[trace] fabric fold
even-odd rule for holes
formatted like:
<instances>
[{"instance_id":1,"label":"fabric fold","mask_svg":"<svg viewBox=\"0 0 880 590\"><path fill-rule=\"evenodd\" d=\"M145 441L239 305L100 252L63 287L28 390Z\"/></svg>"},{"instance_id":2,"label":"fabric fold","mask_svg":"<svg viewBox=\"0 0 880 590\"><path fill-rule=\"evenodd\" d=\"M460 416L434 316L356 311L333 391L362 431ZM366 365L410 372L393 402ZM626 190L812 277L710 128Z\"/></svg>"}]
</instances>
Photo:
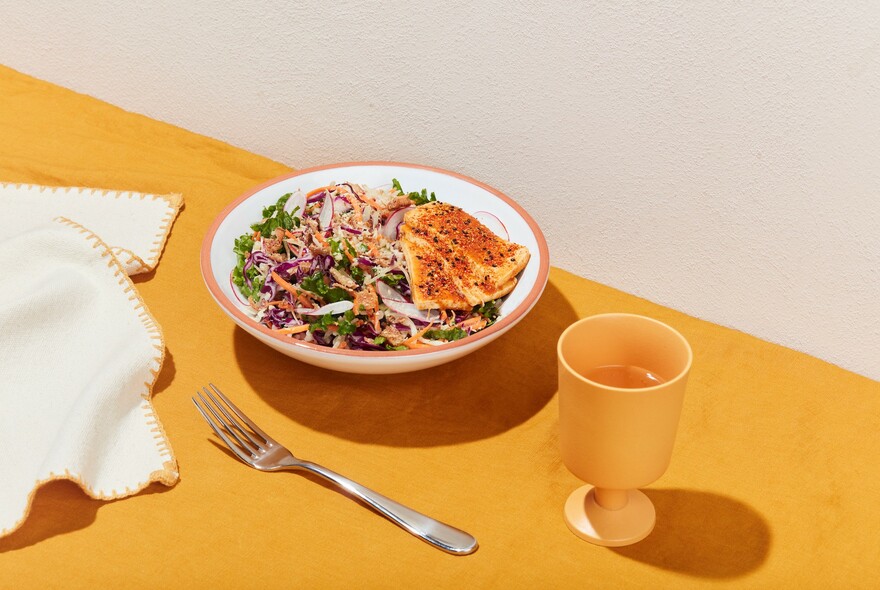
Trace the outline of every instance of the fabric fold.
<instances>
[{"instance_id":1,"label":"fabric fold","mask_svg":"<svg viewBox=\"0 0 880 590\"><path fill-rule=\"evenodd\" d=\"M37 224L59 217L71 220L88 229L105 243L129 276L151 271L158 263L172 224L183 204L182 196L176 194L158 195L77 187L50 187L28 184L0 184L0 204L4 213L0 219L0 228L6 229L3 235L16 235Z\"/></svg>"},{"instance_id":2,"label":"fabric fold","mask_svg":"<svg viewBox=\"0 0 880 590\"><path fill-rule=\"evenodd\" d=\"M0 486L0 537L22 526L38 487L57 478L74 481L92 498L115 499L130 495L157 481L172 486L179 478L176 460L150 400L166 352L161 330L127 275L152 270L158 262L173 221L183 203L179 196L140 195L88 189L49 189L27 185L0 185L0 366L0 471L5 485ZM109 244L95 231L96 227L117 241ZM57 215L77 215L76 221Z\"/></svg>"}]
</instances>

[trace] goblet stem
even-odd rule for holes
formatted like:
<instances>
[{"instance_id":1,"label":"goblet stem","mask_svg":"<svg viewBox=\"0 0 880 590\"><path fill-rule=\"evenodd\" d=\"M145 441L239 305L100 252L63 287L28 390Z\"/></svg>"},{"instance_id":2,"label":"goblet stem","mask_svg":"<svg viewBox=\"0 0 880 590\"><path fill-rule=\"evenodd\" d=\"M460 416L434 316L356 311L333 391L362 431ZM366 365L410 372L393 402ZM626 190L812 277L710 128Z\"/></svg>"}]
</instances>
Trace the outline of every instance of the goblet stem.
<instances>
[{"instance_id":1,"label":"goblet stem","mask_svg":"<svg viewBox=\"0 0 880 590\"><path fill-rule=\"evenodd\" d=\"M628 502L628 490L620 490L600 488L596 487L594 490L594 496L597 504L606 510L615 511L624 508Z\"/></svg>"}]
</instances>

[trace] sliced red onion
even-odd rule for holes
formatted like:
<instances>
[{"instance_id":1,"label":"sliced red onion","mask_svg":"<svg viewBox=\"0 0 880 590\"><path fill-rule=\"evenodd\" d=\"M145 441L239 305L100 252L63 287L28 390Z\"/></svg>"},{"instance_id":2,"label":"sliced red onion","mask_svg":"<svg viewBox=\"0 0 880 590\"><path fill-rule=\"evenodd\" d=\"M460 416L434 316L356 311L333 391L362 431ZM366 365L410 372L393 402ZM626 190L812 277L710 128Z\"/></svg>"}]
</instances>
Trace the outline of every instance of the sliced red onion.
<instances>
[{"instance_id":1,"label":"sliced red onion","mask_svg":"<svg viewBox=\"0 0 880 590\"><path fill-rule=\"evenodd\" d=\"M252 288L252 282L248 276L247 271L252 265L252 260L248 260L243 267L242 271L242 275L245 282L248 288Z\"/></svg>"},{"instance_id":2,"label":"sliced red onion","mask_svg":"<svg viewBox=\"0 0 880 590\"><path fill-rule=\"evenodd\" d=\"M313 195L307 199L307 203L315 203L320 201L327 195L326 191L322 191Z\"/></svg>"},{"instance_id":3,"label":"sliced red onion","mask_svg":"<svg viewBox=\"0 0 880 590\"><path fill-rule=\"evenodd\" d=\"M242 305L248 306L248 303L242 300L239 296L238 292L238 288L233 282L233 271L230 271L229 279L230 285L231 290L236 300Z\"/></svg>"},{"instance_id":4,"label":"sliced red onion","mask_svg":"<svg viewBox=\"0 0 880 590\"><path fill-rule=\"evenodd\" d=\"M395 211L388 219L382 229L381 232L384 237L389 240L396 240L398 236L399 227L403 222L404 216L406 212L414 208L415 207L405 207L405 208Z\"/></svg>"},{"instance_id":5,"label":"sliced red onion","mask_svg":"<svg viewBox=\"0 0 880 590\"><path fill-rule=\"evenodd\" d=\"M343 300L328 304L316 309L306 308L297 308L295 312L305 315L324 315L329 314L338 315L350 310L353 308L353 301Z\"/></svg>"},{"instance_id":6,"label":"sliced red onion","mask_svg":"<svg viewBox=\"0 0 880 590\"><path fill-rule=\"evenodd\" d=\"M361 203L366 205L367 204L364 200L361 195L356 192L352 189L350 193L351 195ZM353 188L349 185L345 183L345 186L349 186L349 188Z\"/></svg>"},{"instance_id":7,"label":"sliced red onion","mask_svg":"<svg viewBox=\"0 0 880 590\"><path fill-rule=\"evenodd\" d=\"M329 195L325 194L323 205L319 214L319 225L322 230L327 229L330 227L334 211L333 199Z\"/></svg>"},{"instance_id":8,"label":"sliced red onion","mask_svg":"<svg viewBox=\"0 0 880 590\"><path fill-rule=\"evenodd\" d=\"M297 217L302 218L304 215L306 204L306 198L304 194L301 190L297 190L289 197L284 207L284 211Z\"/></svg>"},{"instance_id":9,"label":"sliced red onion","mask_svg":"<svg viewBox=\"0 0 880 590\"><path fill-rule=\"evenodd\" d=\"M390 286L380 280L376 282L377 293L388 308L392 311L413 319L417 319L424 322L433 323L439 319L439 312L436 310L420 310L412 303L406 301L402 295Z\"/></svg>"},{"instance_id":10,"label":"sliced red onion","mask_svg":"<svg viewBox=\"0 0 880 590\"><path fill-rule=\"evenodd\" d=\"M353 228L346 226L341 226L341 230L342 229L347 232L356 235L361 235L362 231L355 228Z\"/></svg>"},{"instance_id":11,"label":"sliced red onion","mask_svg":"<svg viewBox=\"0 0 880 590\"><path fill-rule=\"evenodd\" d=\"M474 217L491 231L500 237L506 240L509 240L509 233L506 227L500 219L495 215L487 211L478 211L472 214Z\"/></svg>"}]
</instances>

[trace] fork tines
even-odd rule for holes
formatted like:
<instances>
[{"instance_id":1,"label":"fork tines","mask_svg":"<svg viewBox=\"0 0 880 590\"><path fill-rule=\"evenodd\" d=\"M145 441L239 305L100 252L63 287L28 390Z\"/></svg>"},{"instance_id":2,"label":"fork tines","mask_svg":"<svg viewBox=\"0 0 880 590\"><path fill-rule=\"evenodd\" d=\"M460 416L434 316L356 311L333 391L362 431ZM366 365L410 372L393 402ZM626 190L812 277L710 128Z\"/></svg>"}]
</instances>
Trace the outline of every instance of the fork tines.
<instances>
[{"instance_id":1,"label":"fork tines","mask_svg":"<svg viewBox=\"0 0 880 590\"><path fill-rule=\"evenodd\" d=\"M271 445L272 439L240 410L213 384L209 383L211 390L206 387L202 387L202 392L196 392L201 403L193 396L192 401L203 417L213 430L240 459L250 464L264 451L267 444ZM233 437L234 441L228 437Z\"/></svg>"}]
</instances>

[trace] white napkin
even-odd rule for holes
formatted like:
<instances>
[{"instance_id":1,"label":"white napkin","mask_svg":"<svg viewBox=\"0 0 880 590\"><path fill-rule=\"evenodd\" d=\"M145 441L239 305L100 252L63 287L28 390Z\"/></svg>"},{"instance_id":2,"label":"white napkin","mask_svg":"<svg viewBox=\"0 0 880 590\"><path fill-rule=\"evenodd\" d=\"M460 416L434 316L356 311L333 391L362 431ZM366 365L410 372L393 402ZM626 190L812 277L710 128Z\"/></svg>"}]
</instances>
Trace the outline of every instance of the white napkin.
<instances>
[{"instance_id":1,"label":"white napkin","mask_svg":"<svg viewBox=\"0 0 880 590\"><path fill-rule=\"evenodd\" d=\"M58 478L75 481L92 498L115 499L134 494L156 480L170 486L178 480L177 463L150 401L153 385L161 368L165 349L161 332L127 275L151 270L157 264L172 223L183 202L178 195L150 195L81 189L53 189L34 185L0 185L0 483L0 536L7 535L23 524L38 486Z\"/></svg>"}]
</instances>

